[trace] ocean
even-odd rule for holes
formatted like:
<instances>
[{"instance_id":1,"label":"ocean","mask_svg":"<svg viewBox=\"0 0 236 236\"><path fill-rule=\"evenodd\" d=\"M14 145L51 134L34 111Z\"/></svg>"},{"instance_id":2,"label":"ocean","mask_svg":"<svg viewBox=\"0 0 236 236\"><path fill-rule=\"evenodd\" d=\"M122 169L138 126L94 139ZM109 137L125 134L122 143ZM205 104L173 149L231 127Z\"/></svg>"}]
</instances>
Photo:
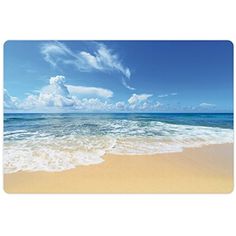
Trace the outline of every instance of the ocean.
<instances>
[{"instance_id":1,"label":"ocean","mask_svg":"<svg viewBox=\"0 0 236 236\"><path fill-rule=\"evenodd\" d=\"M227 113L214 114L204 113L179 114L141 113L120 113L106 114L56 113L29 113L15 114L9 113L4 115L4 150L3 157L4 173L10 173L21 171L61 171L83 165L97 164L102 162L104 154L132 155L150 155L159 153L180 152L185 148L192 147L199 147L211 144L216 144L233 143L233 113Z\"/></svg>"}]
</instances>

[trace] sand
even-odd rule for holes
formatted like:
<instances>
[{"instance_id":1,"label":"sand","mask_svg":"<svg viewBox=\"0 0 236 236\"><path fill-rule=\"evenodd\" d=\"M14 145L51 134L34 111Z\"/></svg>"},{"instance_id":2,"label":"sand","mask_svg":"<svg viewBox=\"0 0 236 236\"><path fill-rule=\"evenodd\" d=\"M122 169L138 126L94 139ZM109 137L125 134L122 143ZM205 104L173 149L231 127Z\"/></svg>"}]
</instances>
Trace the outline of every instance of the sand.
<instances>
[{"instance_id":1,"label":"sand","mask_svg":"<svg viewBox=\"0 0 236 236\"><path fill-rule=\"evenodd\" d=\"M180 153L174 153L143 156L122 156L108 155L104 156L104 162L100 164L87 166L80 166L74 169L58 172L19 172L4 175L4 190L8 193L230 193L233 189L233 144L223 144L221 145L211 145L199 148L189 148Z\"/></svg>"}]
</instances>

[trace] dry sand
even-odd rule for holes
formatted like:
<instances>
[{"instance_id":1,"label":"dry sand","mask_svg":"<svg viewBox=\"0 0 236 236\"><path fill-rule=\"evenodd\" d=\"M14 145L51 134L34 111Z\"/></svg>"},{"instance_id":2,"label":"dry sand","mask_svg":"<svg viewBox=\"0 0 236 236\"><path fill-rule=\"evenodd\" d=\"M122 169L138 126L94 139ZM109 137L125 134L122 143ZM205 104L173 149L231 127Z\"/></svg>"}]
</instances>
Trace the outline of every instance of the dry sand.
<instances>
[{"instance_id":1,"label":"dry sand","mask_svg":"<svg viewBox=\"0 0 236 236\"><path fill-rule=\"evenodd\" d=\"M222 145L212 145L199 148L194 148L186 149L180 153L174 153L145 156L124 156L106 155L103 163L95 165L85 166L80 166L74 169L60 172L20 172L4 175L4 188L7 193L230 193L233 189L233 144L224 144Z\"/></svg>"}]
</instances>

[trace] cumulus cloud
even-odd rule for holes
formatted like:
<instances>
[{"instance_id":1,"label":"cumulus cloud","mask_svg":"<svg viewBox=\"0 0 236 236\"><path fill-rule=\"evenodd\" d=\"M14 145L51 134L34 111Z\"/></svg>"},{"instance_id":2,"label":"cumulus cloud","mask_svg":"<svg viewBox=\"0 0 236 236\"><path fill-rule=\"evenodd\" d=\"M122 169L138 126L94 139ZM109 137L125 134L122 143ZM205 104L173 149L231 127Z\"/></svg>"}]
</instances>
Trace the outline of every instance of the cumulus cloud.
<instances>
[{"instance_id":1,"label":"cumulus cloud","mask_svg":"<svg viewBox=\"0 0 236 236\"><path fill-rule=\"evenodd\" d=\"M19 100L15 97L11 96L5 88L4 91L4 109L9 109L9 110L13 109L17 109L19 102Z\"/></svg>"},{"instance_id":2,"label":"cumulus cloud","mask_svg":"<svg viewBox=\"0 0 236 236\"><path fill-rule=\"evenodd\" d=\"M77 112L117 112L150 111L160 111L163 109L163 105L159 102L148 99L154 95L150 94L133 94L125 101L112 102L110 98L113 96L113 92L104 88L90 87L78 86L66 84L66 79L63 75L58 75L53 77L49 78L48 84L37 91L37 93L27 93L26 98L21 101L15 97L9 95L8 91L4 89L4 108L7 110L29 111L30 112Z\"/></svg>"},{"instance_id":3,"label":"cumulus cloud","mask_svg":"<svg viewBox=\"0 0 236 236\"><path fill-rule=\"evenodd\" d=\"M155 108L153 109L157 109L161 106L163 105L158 101L156 101L156 102L153 107Z\"/></svg>"},{"instance_id":4,"label":"cumulus cloud","mask_svg":"<svg viewBox=\"0 0 236 236\"><path fill-rule=\"evenodd\" d=\"M106 72L117 72L123 76L122 82L125 87L129 89L134 89L128 85L126 80L130 80L131 72L129 68L122 63L117 53L115 53L105 45L101 43L97 43L95 48L93 52L82 51L75 53L64 44L59 42L53 42L47 43L42 45L41 49L41 53L43 56L44 60L51 64L51 65L55 67L61 63L65 65L72 65L76 67L79 71L88 72L95 70Z\"/></svg>"},{"instance_id":5,"label":"cumulus cloud","mask_svg":"<svg viewBox=\"0 0 236 236\"><path fill-rule=\"evenodd\" d=\"M109 98L113 96L113 92L110 90L102 88L96 87L88 87L82 86L66 85L67 88L70 94L75 95L79 95L77 94L84 95L95 95L106 98Z\"/></svg>"},{"instance_id":6,"label":"cumulus cloud","mask_svg":"<svg viewBox=\"0 0 236 236\"><path fill-rule=\"evenodd\" d=\"M74 102L74 100L71 96L67 88L64 83L65 83L65 77L63 76L57 75L59 76L51 77L49 81L49 85L48 85L44 87L40 90L38 95L30 95L23 101L22 106L24 108L29 109L33 107L60 107L73 106Z\"/></svg>"},{"instance_id":7,"label":"cumulus cloud","mask_svg":"<svg viewBox=\"0 0 236 236\"><path fill-rule=\"evenodd\" d=\"M152 94L132 94L132 96L128 99L128 103L131 105L133 105L146 101L150 96L151 98Z\"/></svg>"},{"instance_id":8,"label":"cumulus cloud","mask_svg":"<svg viewBox=\"0 0 236 236\"><path fill-rule=\"evenodd\" d=\"M113 110L113 104L109 103L106 101L101 101L100 99L96 98L84 98L82 99L76 99L75 102L74 109L78 111L86 112L95 111L109 111Z\"/></svg>"},{"instance_id":9,"label":"cumulus cloud","mask_svg":"<svg viewBox=\"0 0 236 236\"><path fill-rule=\"evenodd\" d=\"M64 76L58 75L49 79L49 84L43 87L37 91L37 94L31 94L27 93L27 96L24 100L20 101L15 97L10 96L6 90L4 90L4 108L10 110L8 109L19 110L42 110L53 111L55 108L63 111L67 111L79 110L83 112L88 111L109 111L114 106L106 101L102 101L113 96L113 91L101 88L80 86L68 85L66 84L66 80ZM78 99L77 95L83 96L84 95L89 95L91 98L86 98ZM100 97L104 100L101 100L97 97Z\"/></svg>"},{"instance_id":10,"label":"cumulus cloud","mask_svg":"<svg viewBox=\"0 0 236 236\"><path fill-rule=\"evenodd\" d=\"M126 107L125 102L122 102L120 101L116 103L115 106L117 110L125 110Z\"/></svg>"}]
</instances>

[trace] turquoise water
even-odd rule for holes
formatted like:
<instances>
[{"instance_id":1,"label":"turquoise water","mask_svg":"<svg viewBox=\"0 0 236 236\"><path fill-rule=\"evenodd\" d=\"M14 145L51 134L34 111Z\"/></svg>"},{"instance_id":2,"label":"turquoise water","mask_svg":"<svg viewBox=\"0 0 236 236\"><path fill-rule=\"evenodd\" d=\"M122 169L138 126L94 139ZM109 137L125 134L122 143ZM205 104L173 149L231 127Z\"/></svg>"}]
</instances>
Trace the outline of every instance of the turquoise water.
<instances>
[{"instance_id":1,"label":"turquoise water","mask_svg":"<svg viewBox=\"0 0 236 236\"><path fill-rule=\"evenodd\" d=\"M4 172L15 172L21 170L35 171L39 170L50 171L58 171L73 168L79 165L87 165L99 163L103 161L102 156L107 153L132 155L133 154L147 155L159 153L174 152L179 152L188 147L197 147L210 144L233 143L233 113L217 114L155 114L151 113L121 114L48 114L43 113L39 114L33 114L4 114Z\"/></svg>"}]
</instances>

